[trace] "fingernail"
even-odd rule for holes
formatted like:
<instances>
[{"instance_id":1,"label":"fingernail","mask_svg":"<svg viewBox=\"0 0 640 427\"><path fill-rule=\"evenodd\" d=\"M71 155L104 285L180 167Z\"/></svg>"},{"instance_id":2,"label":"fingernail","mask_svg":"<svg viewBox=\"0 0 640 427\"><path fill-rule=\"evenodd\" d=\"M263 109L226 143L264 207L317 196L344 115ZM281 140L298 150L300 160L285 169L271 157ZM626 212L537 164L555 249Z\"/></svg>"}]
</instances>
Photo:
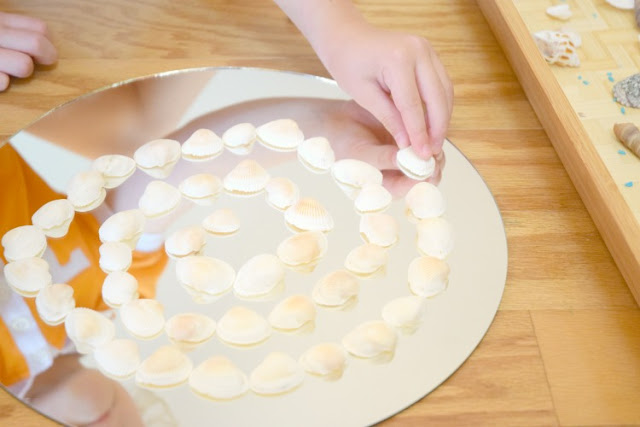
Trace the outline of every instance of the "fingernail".
<instances>
[{"instance_id":1,"label":"fingernail","mask_svg":"<svg viewBox=\"0 0 640 427\"><path fill-rule=\"evenodd\" d=\"M433 152L430 146L428 145L423 145L420 150L420 153L423 158L427 159L433 156Z\"/></svg>"}]
</instances>

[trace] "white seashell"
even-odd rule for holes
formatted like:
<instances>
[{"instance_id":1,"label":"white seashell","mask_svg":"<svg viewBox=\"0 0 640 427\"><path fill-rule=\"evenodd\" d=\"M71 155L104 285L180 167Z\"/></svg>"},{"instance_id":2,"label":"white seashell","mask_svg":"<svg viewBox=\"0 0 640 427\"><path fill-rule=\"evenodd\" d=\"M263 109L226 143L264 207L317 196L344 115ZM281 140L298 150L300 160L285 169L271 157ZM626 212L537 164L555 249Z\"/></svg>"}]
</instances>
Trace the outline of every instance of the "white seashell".
<instances>
[{"instance_id":1,"label":"white seashell","mask_svg":"<svg viewBox=\"0 0 640 427\"><path fill-rule=\"evenodd\" d=\"M108 305L113 308L117 308L126 303L138 298L139 294L138 289L138 282L136 278L127 272L121 271L115 271L107 275L102 286L102 300Z\"/></svg>"},{"instance_id":2,"label":"white seashell","mask_svg":"<svg viewBox=\"0 0 640 427\"><path fill-rule=\"evenodd\" d=\"M183 196L188 199L199 205L211 205L217 198L223 188L222 181L216 176L206 173L199 174L193 175L180 182L179 189Z\"/></svg>"},{"instance_id":3,"label":"white seashell","mask_svg":"<svg viewBox=\"0 0 640 427\"><path fill-rule=\"evenodd\" d=\"M169 236L169 237L165 242L165 249L167 254L172 258L181 258L192 255L199 255L204 248L206 241L205 230L200 226L188 226L177 230Z\"/></svg>"},{"instance_id":4,"label":"white seashell","mask_svg":"<svg viewBox=\"0 0 640 427\"><path fill-rule=\"evenodd\" d=\"M137 385L146 388L153 389L160 388L164 389L174 387L186 382L193 369L193 364L189 357L173 346L167 345L159 348L141 363L136 372L135 381Z\"/></svg>"},{"instance_id":5,"label":"white seashell","mask_svg":"<svg viewBox=\"0 0 640 427\"><path fill-rule=\"evenodd\" d=\"M303 231L318 231L327 232L333 229L334 225L334 221L331 215L318 200L311 198L302 198L290 207L286 209L284 216L287 225L296 232Z\"/></svg>"},{"instance_id":6,"label":"white seashell","mask_svg":"<svg viewBox=\"0 0 640 427\"><path fill-rule=\"evenodd\" d=\"M232 209L222 208L215 211L203 220L202 225L205 231L214 235L229 235L238 231L240 227L240 221Z\"/></svg>"},{"instance_id":7,"label":"white seashell","mask_svg":"<svg viewBox=\"0 0 640 427\"><path fill-rule=\"evenodd\" d=\"M271 329L267 320L257 312L241 306L234 306L227 311L220 319L217 326L217 336L224 342L236 345L250 345L259 343L267 339L271 334Z\"/></svg>"},{"instance_id":8,"label":"white seashell","mask_svg":"<svg viewBox=\"0 0 640 427\"><path fill-rule=\"evenodd\" d=\"M393 216L382 213L364 214L361 218L359 226L359 232L367 243L370 243L387 248L395 244L398 240L399 229L397 222Z\"/></svg>"},{"instance_id":9,"label":"white seashell","mask_svg":"<svg viewBox=\"0 0 640 427\"><path fill-rule=\"evenodd\" d=\"M453 249L454 243L453 231L449 222L441 217L422 219L417 226L417 231L418 235L417 244L420 254L442 259L446 258L450 254Z\"/></svg>"},{"instance_id":10,"label":"white seashell","mask_svg":"<svg viewBox=\"0 0 640 427\"><path fill-rule=\"evenodd\" d=\"M355 274L361 276L369 276L383 269L386 265L388 257L386 249L377 245L369 243L366 243L353 249L347 256L344 264L346 269Z\"/></svg>"},{"instance_id":11,"label":"white seashell","mask_svg":"<svg viewBox=\"0 0 640 427\"><path fill-rule=\"evenodd\" d=\"M284 281L285 273L284 266L277 256L270 254L259 254L248 260L239 270L233 286L236 294L242 297L255 297L268 294Z\"/></svg>"},{"instance_id":12,"label":"white seashell","mask_svg":"<svg viewBox=\"0 0 640 427\"><path fill-rule=\"evenodd\" d=\"M101 245L99 249L100 257L99 263L102 270L108 274L117 271L127 271L132 262L132 251L131 247L124 243L120 242L106 242Z\"/></svg>"},{"instance_id":13,"label":"white seashell","mask_svg":"<svg viewBox=\"0 0 640 427\"><path fill-rule=\"evenodd\" d=\"M304 136L298 125L294 120L288 119L278 119L259 126L256 130L256 134L259 142L266 147L275 151L283 152L296 150L299 144L304 140Z\"/></svg>"},{"instance_id":14,"label":"white seashell","mask_svg":"<svg viewBox=\"0 0 640 427\"><path fill-rule=\"evenodd\" d=\"M154 299L135 299L123 304L120 308L120 314L121 320L124 326L131 334L137 338L146 340L157 337L163 330L165 324L163 304Z\"/></svg>"},{"instance_id":15,"label":"white seashell","mask_svg":"<svg viewBox=\"0 0 640 427\"><path fill-rule=\"evenodd\" d=\"M57 199L49 202L43 205L32 215L32 224L42 230L46 236L54 238L62 237L67 234L70 225L74 217L75 213L73 206L67 199Z\"/></svg>"},{"instance_id":16,"label":"white seashell","mask_svg":"<svg viewBox=\"0 0 640 427\"><path fill-rule=\"evenodd\" d=\"M194 393L206 398L224 400L232 399L240 396L246 393L249 388L249 384L247 376L228 359L222 356L214 356L204 361L193 370L189 378L189 385Z\"/></svg>"},{"instance_id":17,"label":"white seashell","mask_svg":"<svg viewBox=\"0 0 640 427\"><path fill-rule=\"evenodd\" d=\"M394 299L385 304L382 310L382 318L390 325L397 328L409 328L417 326L419 324L424 313L424 299L417 296L407 296Z\"/></svg>"},{"instance_id":18,"label":"white seashell","mask_svg":"<svg viewBox=\"0 0 640 427\"><path fill-rule=\"evenodd\" d=\"M421 256L413 260L410 264L408 270L408 279L410 290L416 295L422 297L431 297L440 293L446 289L448 282L448 276L450 272L449 266L445 261L429 256Z\"/></svg>"},{"instance_id":19,"label":"white seashell","mask_svg":"<svg viewBox=\"0 0 640 427\"><path fill-rule=\"evenodd\" d=\"M177 278L181 285L198 293L202 293L210 295L219 295L229 290L232 286L235 279L235 271L229 264L219 259L207 256L194 255L176 260L176 272Z\"/></svg>"},{"instance_id":20,"label":"white seashell","mask_svg":"<svg viewBox=\"0 0 640 427\"><path fill-rule=\"evenodd\" d=\"M575 44L576 37L572 33L544 30L533 34L534 40L544 59L550 64L556 64L564 66L578 67L580 64L580 60L576 50L577 46Z\"/></svg>"},{"instance_id":21,"label":"white seashell","mask_svg":"<svg viewBox=\"0 0 640 427\"><path fill-rule=\"evenodd\" d=\"M318 304L323 306L336 307L343 306L358 296L360 286L357 278L345 270L336 270L320 279L313 288L312 295L313 300Z\"/></svg>"},{"instance_id":22,"label":"white seashell","mask_svg":"<svg viewBox=\"0 0 640 427\"><path fill-rule=\"evenodd\" d=\"M1 242L4 249L4 256L7 261L11 262L22 259L42 256L47 246L47 242L45 234L38 228L32 225L23 225L12 229L3 235Z\"/></svg>"},{"instance_id":23,"label":"white seashell","mask_svg":"<svg viewBox=\"0 0 640 427\"><path fill-rule=\"evenodd\" d=\"M314 231L309 231L292 235L281 242L277 249L277 255L286 266L293 267L314 266L326 253L328 246L328 240L322 232Z\"/></svg>"},{"instance_id":24,"label":"white seashell","mask_svg":"<svg viewBox=\"0 0 640 427\"><path fill-rule=\"evenodd\" d=\"M68 313L75 308L75 300L73 296L74 291L72 287L67 284L61 283L50 285L43 288L38 294L35 299L35 303L39 316L46 324L54 326L63 323Z\"/></svg>"},{"instance_id":25,"label":"white seashell","mask_svg":"<svg viewBox=\"0 0 640 427\"><path fill-rule=\"evenodd\" d=\"M392 201L392 196L390 192L380 184L372 184L370 185L365 185L359 192L354 201L354 206L357 212L361 214L370 213L377 213L386 210Z\"/></svg>"},{"instance_id":26,"label":"white seashell","mask_svg":"<svg viewBox=\"0 0 640 427\"><path fill-rule=\"evenodd\" d=\"M165 324L165 331L169 339L174 343L184 345L195 345L203 343L212 337L216 328L216 324L214 320L207 316L199 313L183 313L172 316Z\"/></svg>"},{"instance_id":27,"label":"white seashell","mask_svg":"<svg viewBox=\"0 0 640 427\"><path fill-rule=\"evenodd\" d=\"M147 218L153 218L168 214L176 208L181 200L181 194L178 189L163 181L150 181L146 187L143 194L139 200L138 206L143 213Z\"/></svg>"},{"instance_id":28,"label":"white seashell","mask_svg":"<svg viewBox=\"0 0 640 427\"><path fill-rule=\"evenodd\" d=\"M571 18L572 14L569 4L561 4L557 5L551 6L546 9L546 13L553 18L561 20L567 20Z\"/></svg>"},{"instance_id":29,"label":"white seashell","mask_svg":"<svg viewBox=\"0 0 640 427\"><path fill-rule=\"evenodd\" d=\"M146 220L145 216L140 209L132 209L116 213L109 217L99 228L99 235L100 241L104 243L109 242L119 242L126 243L132 249L134 249L143 232Z\"/></svg>"},{"instance_id":30,"label":"white seashell","mask_svg":"<svg viewBox=\"0 0 640 427\"><path fill-rule=\"evenodd\" d=\"M342 341L342 344L347 351L356 356L364 358L370 358L378 356L384 353L394 353L397 340L397 332L383 321L369 321L361 324L345 336Z\"/></svg>"},{"instance_id":31,"label":"white seashell","mask_svg":"<svg viewBox=\"0 0 640 427\"><path fill-rule=\"evenodd\" d=\"M140 354L137 342L129 339L115 339L96 349L93 355L97 365L101 372L108 376L117 380L124 380L133 376L140 364Z\"/></svg>"},{"instance_id":32,"label":"white seashell","mask_svg":"<svg viewBox=\"0 0 640 427\"><path fill-rule=\"evenodd\" d=\"M329 171L335 161L335 154L328 140L323 137L315 137L302 141L297 149L297 155L300 162L310 171L314 173L324 173Z\"/></svg>"},{"instance_id":33,"label":"white seashell","mask_svg":"<svg viewBox=\"0 0 640 427\"><path fill-rule=\"evenodd\" d=\"M27 258L8 263L4 268L4 274L8 284L16 293L26 297L34 297L44 288L52 283L52 277L49 271L49 266L47 262L41 258L35 257L31 258Z\"/></svg>"},{"instance_id":34,"label":"white seashell","mask_svg":"<svg viewBox=\"0 0 640 427\"><path fill-rule=\"evenodd\" d=\"M241 123L233 126L226 131L224 133L222 137L225 147L234 154L239 155L245 155L250 153L257 138L255 127L250 123Z\"/></svg>"},{"instance_id":35,"label":"white seashell","mask_svg":"<svg viewBox=\"0 0 640 427\"><path fill-rule=\"evenodd\" d=\"M413 147L409 146L398 151L396 157L396 162L398 167L407 177L421 181L426 179L432 176L435 170L436 163L433 157L426 159L424 159L418 156L413 149Z\"/></svg>"},{"instance_id":36,"label":"white seashell","mask_svg":"<svg viewBox=\"0 0 640 427\"><path fill-rule=\"evenodd\" d=\"M92 210L100 206L106 197L105 181L101 173L97 171L92 170L90 171L80 172L73 176L67 187L67 198L77 212L83 212Z\"/></svg>"},{"instance_id":37,"label":"white seashell","mask_svg":"<svg viewBox=\"0 0 640 427\"><path fill-rule=\"evenodd\" d=\"M67 335L73 342L78 352L84 354L89 354L98 348L112 340L115 335L115 326L113 322L100 312L87 308L77 307L70 311L65 318L65 330Z\"/></svg>"},{"instance_id":38,"label":"white seashell","mask_svg":"<svg viewBox=\"0 0 640 427\"><path fill-rule=\"evenodd\" d=\"M211 130L207 129L198 129L183 143L181 148L182 156L185 160L197 162L202 161L207 161L215 158L223 152L224 148L222 139Z\"/></svg>"},{"instance_id":39,"label":"white seashell","mask_svg":"<svg viewBox=\"0 0 640 427\"><path fill-rule=\"evenodd\" d=\"M138 148L134 154L134 159L139 168L152 177L158 179L163 179L168 177L179 160L181 156L181 146L179 142L171 139L156 139L148 142Z\"/></svg>"},{"instance_id":40,"label":"white seashell","mask_svg":"<svg viewBox=\"0 0 640 427\"><path fill-rule=\"evenodd\" d=\"M445 212L446 208L445 199L437 186L427 182L420 182L415 185L409 190L405 196L405 200L406 206L410 214L415 218L420 219L440 216Z\"/></svg>"},{"instance_id":41,"label":"white seashell","mask_svg":"<svg viewBox=\"0 0 640 427\"><path fill-rule=\"evenodd\" d=\"M229 193L235 195L248 196L256 194L260 192L264 189L270 178L268 173L259 163L252 159L245 159L239 163L225 176L223 181L224 189Z\"/></svg>"},{"instance_id":42,"label":"white seashell","mask_svg":"<svg viewBox=\"0 0 640 427\"><path fill-rule=\"evenodd\" d=\"M136 164L132 158L122 155L116 154L111 155L104 155L94 160L92 164L92 169L101 173L105 181L105 188L109 189L117 187L129 178L135 172Z\"/></svg>"},{"instance_id":43,"label":"white seashell","mask_svg":"<svg viewBox=\"0 0 640 427\"><path fill-rule=\"evenodd\" d=\"M304 378L304 372L298 363L291 357L285 353L277 352L272 352L253 370L250 376L250 387L256 393L266 395L271 395L283 393L293 390L303 382Z\"/></svg>"},{"instance_id":44,"label":"white seashell","mask_svg":"<svg viewBox=\"0 0 640 427\"><path fill-rule=\"evenodd\" d=\"M340 184L345 186L357 188L359 189L368 184L374 184L381 185L383 178L382 174L378 169L367 163L356 159L344 159L335 162L331 169L333 178Z\"/></svg>"},{"instance_id":45,"label":"white seashell","mask_svg":"<svg viewBox=\"0 0 640 427\"><path fill-rule=\"evenodd\" d=\"M287 177L278 177L276 178L271 178L265 187L267 202L272 206L280 210L285 210L296 202L299 198L299 190L297 185Z\"/></svg>"},{"instance_id":46,"label":"white seashell","mask_svg":"<svg viewBox=\"0 0 640 427\"><path fill-rule=\"evenodd\" d=\"M308 349L300 358L299 362L305 371L314 375L325 376L330 376L341 375L346 365L346 352L342 346L336 343L320 343Z\"/></svg>"},{"instance_id":47,"label":"white seashell","mask_svg":"<svg viewBox=\"0 0 640 427\"><path fill-rule=\"evenodd\" d=\"M626 10L633 10L634 8L634 0L606 0L608 4L619 9Z\"/></svg>"},{"instance_id":48,"label":"white seashell","mask_svg":"<svg viewBox=\"0 0 640 427\"><path fill-rule=\"evenodd\" d=\"M268 317L269 322L273 328L284 330L296 330L309 323L314 322L316 315L315 307L310 298L305 295L292 295L278 303L271 312Z\"/></svg>"}]
</instances>

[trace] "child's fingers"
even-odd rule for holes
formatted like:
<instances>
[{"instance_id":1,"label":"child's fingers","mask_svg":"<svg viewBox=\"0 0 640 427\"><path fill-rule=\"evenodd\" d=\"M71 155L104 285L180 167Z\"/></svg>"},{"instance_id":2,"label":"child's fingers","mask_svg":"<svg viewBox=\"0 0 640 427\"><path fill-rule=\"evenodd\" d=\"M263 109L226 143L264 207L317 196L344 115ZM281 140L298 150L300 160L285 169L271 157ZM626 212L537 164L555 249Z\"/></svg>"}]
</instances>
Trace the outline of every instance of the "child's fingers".
<instances>
[{"instance_id":1,"label":"child's fingers","mask_svg":"<svg viewBox=\"0 0 640 427\"><path fill-rule=\"evenodd\" d=\"M47 37L40 33L28 30L9 28L4 27L0 32L0 47L21 52L30 56L38 63L47 65L55 63L57 59L57 51Z\"/></svg>"},{"instance_id":2,"label":"child's fingers","mask_svg":"<svg viewBox=\"0 0 640 427\"><path fill-rule=\"evenodd\" d=\"M33 72L34 65L31 57L24 53L15 50L7 49L0 47L0 72L4 73L11 76L23 78L30 76Z\"/></svg>"},{"instance_id":3,"label":"child's fingers","mask_svg":"<svg viewBox=\"0 0 640 427\"><path fill-rule=\"evenodd\" d=\"M439 150L443 143L447 130L450 116L447 95L437 72L432 63L428 59L423 59L418 63L416 68L419 92L426 105L426 113L428 118L429 128L429 145Z\"/></svg>"},{"instance_id":4,"label":"child's fingers","mask_svg":"<svg viewBox=\"0 0 640 427\"><path fill-rule=\"evenodd\" d=\"M48 28L45 22L39 19L28 16L6 13L0 12L0 26L36 32L46 36L48 36Z\"/></svg>"}]
</instances>

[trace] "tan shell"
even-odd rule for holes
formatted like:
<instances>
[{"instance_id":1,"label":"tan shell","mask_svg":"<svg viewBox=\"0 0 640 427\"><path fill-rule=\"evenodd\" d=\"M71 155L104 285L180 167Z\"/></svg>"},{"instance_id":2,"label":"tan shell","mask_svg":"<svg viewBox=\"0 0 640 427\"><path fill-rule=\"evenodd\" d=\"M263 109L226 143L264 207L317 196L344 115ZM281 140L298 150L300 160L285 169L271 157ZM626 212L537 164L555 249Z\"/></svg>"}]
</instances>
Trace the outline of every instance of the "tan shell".
<instances>
[{"instance_id":1,"label":"tan shell","mask_svg":"<svg viewBox=\"0 0 640 427\"><path fill-rule=\"evenodd\" d=\"M390 325L397 328L408 328L413 327L420 323L420 322L425 310L424 299L420 297L409 295L411 296L400 297L390 301L382 308L382 318Z\"/></svg>"},{"instance_id":2,"label":"tan shell","mask_svg":"<svg viewBox=\"0 0 640 427\"><path fill-rule=\"evenodd\" d=\"M405 200L406 206L410 214L417 219L421 219L440 216L445 212L446 208L445 199L437 186L427 182L420 182L415 185L409 190L405 196Z\"/></svg>"},{"instance_id":3,"label":"tan shell","mask_svg":"<svg viewBox=\"0 0 640 427\"><path fill-rule=\"evenodd\" d=\"M283 393L293 390L303 382L304 378L304 372L298 363L290 356L284 353L278 352L272 352L253 370L249 378L251 389L256 393L266 395L271 395Z\"/></svg>"},{"instance_id":4,"label":"tan shell","mask_svg":"<svg viewBox=\"0 0 640 427\"><path fill-rule=\"evenodd\" d=\"M396 219L390 215L382 213L364 214L361 218L359 226L359 231L366 242L387 248L395 244L398 240L399 228Z\"/></svg>"},{"instance_id":5,"label":"tan shell","mask_svg":"<svg viewBox=\"0 0 640 427\"><path fill-rule=\"evenodd\" d=\"M159 348L141 363L137 370L135 377L135 381L138 386L151 389L166 388L174 387L186 382L193 369L193 364L189 357L173 346L166 345Z\"/></svg>"},{"instance_id":6,"label":"tan shell","mask_svg":"<svg viewBox=\"0 0 640 427\"><path fill-rule=\"evenodd\" d=\"M256 297L268 294L276 288L284 281L285 273L284 266L277 256L270 254L259 254L249 259L238 271L233 287L236 294L241 297Z\"/></svg>"},{"instance_id":7,"label":"tan shell","mask_svg":"<svg viewBox=\"0 0 640 427\"><path fill-rule=\"evenodd\" d=\"M245 159L239 163L225 176L223 181L224 189L230 194L242 196L250 196L263 191L270 178L269 173L256 161L252 159Z\"/></svg>"},{"instance_id":8,"label":"tan shell","mask_svg":"<svg viewBox=\"0 0 640 427\"><path fill-rule=\"evenodd\" d=\"M353 249L347 256L344 264L346 269L355 274L361 276L367 276L375 274L386 266L388 256L385 248L371 243L366 243Z\"/></svg>"},{"instance_id":9,"label":"tan shell","mask_svg":"<svg viewBox=\"0 0 640 427\"><path fill-rule=\"evenodd\" d=\"M117 271L127 271L132 262L132 251L131 247L124 243L120 242L106 242L101 245L99 249L100 257L99 263L102 270L108 274Z\"/></svg>"},{"instance_id":10,"label":"tan shell","mask_svg":"<svg viewBox=\"0 0 640 427\"><path fill-rule=\"evenodd\" d=\"M105 181L105 188L109 189L117 187L126 181L135 172L136 164L132 158L123 155L115 154L110 155L104 155L94 160L92 164L92 169L101 173Z\"/></svg>"},{"instance_id":11,"label":"tan shell","mask_svg":"<svg viewBox=\"0 0 640 427\"><path fill-rule=\"evenodd\" d=\"M83 212L92 210L100 206L106 197L105 181L101 173L93 170L90 171L80 172L73 176L67 187L67 198L77 212Z\"/></svg>"},{"instance_id":12,"label":"tan shell","mask_svg":"<svg viewBox=\"0 0 640 427\"><path fill-rule=\"evenodd\" d=\"M140 354L137 342L129 339L115 339L96 349L93 355L97 365L101 372L110 377L119 380L124 380L133 376L140 365Z\"/></svg>"},{"instance_id":13,"label":"tan shell","mask_svg":"<svg viewBox=\"0 0 640 427\"><path fill-rule=\"evenodd\" d=\"M3 235L1 242L4 249L4 255L7 261L11 262L22 259L42 256L47 246L47 242L45 234L38 228L32 225L23 225L10 230Z\"/></svg>"},{"instance_id":14,"label":"tan shell","mask_svg":"<svg viewBox=\"0 0 640 427\"><path fill-rule=\"evenodd\" d=\"M344 370L347 362L346 358L347 354L343 347L336 343L320 343L308 349L300 358L299 362L305 371L313 375L326 376L340 375Z\"/></svg>"},{"instance_id":15,"label":"tan shell","mask_svg":"<svg viewBox=\"0 0 640 427\"><path fill-rule=\"evenodd\" d=\"M256 130L253 124L249 123L241 123L233 126L226 131L224 133L222 137L226 149L236 155L246 155L250 153L257 138L256 134Z\"/></svg>"},{"instance_id":16,"label":"tan shell","mask_svg":"<svg viewBox=\"0 0 640 427\"><path fill-rule=\"evenodd\" d=\"M337 270L328 274L319 280L313 289L312 294L313 300L318 304L323 306L336 307L343 306L358 296L360 286L357 278L346 270Z\"/></svg>"},{"instance_id":17,"label":"tan shell","mask_svg":"<svg viewBox=\"0 0 640 427\"><path fill-rule=\"evenodd\" d=\"M143 232L146 221L145 214L139 209L132 209L116 213L109 217L99 228L99 237L102 243L111 242L119 242L126 243L132 249L134 249Z\"/></svg>"},{"instance_id":18,"label":"tan shell","mask_svg":"<svg viewBox=\"0 0 640 427\"><path fill-rule=\"evenodd\" d=\"M295 151L300 143L304 140L304 136L302 132L295 121L290 119L278 119L259 126L256 130L257 137L259 142L266 147L275 151Z\"/></svg>"},{"instance_id":19,"label":"tan shell","mask_svg":"<svg viewBox=\"0 0 640 427\"><path fill-rule=\"evenodd\" d=\"M334 221L328 210L317 200L313 198L302 198L286 209L284 217L287 225L296 232L303 231L318 231L327 232L333 229L334 225Z\"/></svg>"},{"instance_id":20,"label":"tan shell","mask_svg":"<svg viewBox=\"0 0 640 427\"><path fill-rule=\"evenodd\" d=\"M274 307L268 317L269 322L273 328L284 330L296 330L309 323L315 321L316 313L315 307L309 297L305 295L292 295L283 300Z\"/></svg>"},{"instance_id":21,"label":"tan shell","mask_svg":"<svg viewBox=\"0 0 640 427\"><path fill-rule=\"evenodd\" d=\"M228 208L220 208L213 212L202 221L202 225L205 231L213 235L221 236L230 235L238 231L240 227L240 221L234 212L234 211Z\"/></svg>"},{"instance_id":22,"label":"tan shell","mask_svg":"<svg viewBox=\"0 0 640 427\"><path fill-rule=\"evenodd\" d=\"M347 351L356 356L364 358L371 358L379 356L384 353L394 353L397 341L397 332L383 321L368 321L359 325L345 336L342 341L342 344Z\"/></svg>"},{"instance_id":23,"label":"tan shell","mask_svg":"<svg viewBox=\"0 0 640 427\"><path fill-rule=\"evenodd\" d=\"M8 263L4 268L4 274L8 284L16 293L26 297L34 297L44 288L52 283L52 277L49 271L49 266L47 262L41 258L36 257L32 258L27 258Z\"/></svg>"},{"instance_id":24,"label":"tan shell","mask_svg":"<svg viewBox=\"0 0 640 427\"><path fill-rule=\"evenodd\" d=\"M178 189L163 181L150 181L146 187L139 201L138 205L140 209L147 218L153 218L168 214L178 206L181 199L181 194Z\"/></svg>"},{"instance_id":25,"label":"tan shell","mask_svg":"<svg viewBox=\"0 0 640 427\"><path fill-rule=\"evenodd\" d=\"M228 359L222 356L214 356L204 361L193 370L189 378L189 385L194 393L203 397L218 400L227 400L236 398L246 393L249 388L249 384L247 376Z\"/></svg>"},{"instance_id":26,"label":"tan shell","mask_svg":"<svg viewBox=\"0 0 640 427\"><path fill-rule=\"evenodd\" d=\"M119 312L122 322L125 327L131 334L137 338L146 340L157 337L163 330L165 324L163 304L154 299L135 299L122 305Z\"/></svg>"},{"instance_id":27,"label":"tan shell","mask_svg":"<svg viewBox=\"0 0 640 427\"><path fill-rule=\"evenodd\" d=\"M442 259L446 258L451 252L454 246L454 237L452 228L449 222L445 219L441 217L427 218L420 221L417 226L418 237L417 242L418 248L421 254Z\"/></svg>"},{"instance_id":28,"label":"tan shell","mask_svg":"<svg viewBox=\"0 0 640 427\"><path fill-rule=\"evenodd\" d=\"M182 156L185 160L196 162L211 160L219 156L224 151L223 140L210 129L198 129L183 143L181 148Z\"/></svg>"},{"instance_id":29,"label":"tan shell","mask_svg":"<svg viewBox=\"0 0 640 427\"><path fill-rule=\"evenodd\" d=\"M287 177L277 177L270 179L265 188L267 202L272 206L280 210L285 210L296 202L299 198L299 190L297 185Z\"/></svg>"},{"instance_id":30,"label":"tan shell","mask_svg":"<svg viewBox=\"0 0 640 427\"><path fill-rule=\"evenodd\" d=\"M177 230L169 236L165 242L165 248L166 252L170 257L175 259L193 255L199 255L205 247L206 241L205 230L200 226L188 226Z\"/></svg>"},{"instance_id":31,"label":"tan shell","mask_svg":"<svg viewBox=\"0 0 640 427\"><path fill-rule=\"evenodd\" d=\"M183 196L189 200L199 205L211 205L216 200L223 189L222 181L217 176L207 173L199 173L191 176L182 181L179 186L179 189Z\"/></svg>"},{"instance_id":32,"label":"tan shell","mask_svg":"<svg viewBox=\"0 0 640 427\"><path fill-rule=\"evenodd\" d=\"M392 201L392 196L390 192L380 184L371 184L363 186L354 201L354 206L357 212L361 214L382 212L388 208Z\"/></svg>"},{"instance_id":33,"label":"tan shell","mask_svg":"<svg viewBox=\"0 0 640 427\"><path fill-rule=\"evenodd\" d=\"M62 237L67 234L70 225L75 215L74 206L66 199L57 199L49 202L43 205L32 215L32 224L42 230L46 236L54 238Z\"/></svg>"},{"instance_id":34,"label":"tan shell","mask_svg":"<svg viewBox=\"0 0 640 427\"><path fill-rule=\"evenodd\" d=\"M315 266L319 260L325 255L328 247L328 240L322 232L314 231L309 231L292 235L281 242L277 249L277 255L286 266L292 267Z\"/></svg>"},{"instance_id":35,"label":"tan shell","mask_svg":"<svg viewBox=\"0 0 640 427\"><path fill-rule=\"evenodd\" d=\"M214 335L216 327L216 322L206 315L198 313L182 313L173 316L166 321L165 326L165 331L168 337L173 343L183 345L195 345L203 343L210 339Z\"/></svg>"},{"instance_id":36,"label":"tan shell","mask_svg":"<svg viewBox=\"0 0 640 427\"><path fill-rule=\"evenodd\" d=\"M323 137L313 137L301 142L297 149L297 155L300 162L310 171L314 173L327 173L335 162L335 154L328 140Z\"/></svg>"},{"instance_id":37,"label":"tan shell","mask_svg":"<svg viewBox=\"0 0 640 427\"><path fill-rule=\"evenodd\" d=\"M423 297L431 297L440 293L446 289L448 282L448 278L450 271L448 264L444 261L437 258L427 256L423 256L414 259L410 264L408 270L408 275L409 287L414 294Z\"/></svg>"},{"instance_id":38,"label":"tan shell","mask_svg":"<svg viewBox=\"0 0 640 427\"><path fill-rule=\"evenodd\" d=\"M78 307L69 312L65 319L65 330L67 335L73 342L78 352L84 354L89 354L99 347L111 341L115 335L115 326L113 322L101 313L91 309Z\"/></svg>"},{"instance_id":39,"label":"tan shell","mask_svg":"<svg viewBox=\"0 0 640 427\"><path fill-rule=\"evenodd\" d=\"M271 334L271 329L267 320L262 316L256 312L242 306L234 306L227 311L218 322L217 329L217 334L220 339L225 342L236 345L250 345L259 343L267 339Z\"/></svg>"},{"instance_id":40,"label":"tan shell","mask_svg":"<svg viewBox=\"0 0 640 427\"><path fill-rule=\"evenodd\" d=\"M50 285L43 288L38 294L35 299L36 308L41 319L46 323L53 326L63 323L68 313L75 308L75 300L73 296L74 292L72 287L67 284L61 283Z\"/></svg>"},{"instance_id":41,"label":"tan shell","mask_svg":"<svg viewBox=\"0 0 640 427\"><path fill-rule=\"evenodd\" d=\"M334 163L331 169L332 177L339 183L346 186L361 189L364 185L373 184L381 185L383 178L382 173L375 167L365 162L354 159L343 159Z\"/></svg>"},{"instance_id":42,"label":"tan shell","mask_svg":"<svg viewBox=\"0 0 640 427\"><path fill-rule=\"evenodd\" d=\"M235 279L235 270L227 263L219 259L207 256L196 256L189 256L177 260L176 265L176 272L177 278L181 285L198 293L204 293L210 295L219 295L229 290L232 286Z\"/></svg>"},{"instance_id":43,"label":"tan shell","mask_svg":"<svg viewBox=\"0 0 640 427\"><path fill-rule=\"evenodd\" d=\"M127 272L121 271L115 271L107 275L102 286L102 297L104 302L112 308L117 308L126 303L138 298L138 282L136 278Z\"/></svg>"},{"instance_id":44,"label":"tan shell","mask_svg":"<svg viewBox=\"0 0 640 427\"><path fill-rule=\"evenodd\" d=\"M396 161L398 168L408 177L420 181L427 179L432 176L435 170L436 163L433 157L426 159L424 159L418 156L413 149L413 147L409 146L398 151L396 157Z\"/></svg>"},{"instance_id":45,"label":"tan shell","mask_svg":"<svg viewBox=\"0 0 640 427\"><path fill-rule=\"evenodd\" d=\"M134 154L134 159L139 168L152 177L158 179L163 179L168 177L179 160L181 156L181 146L179 142L171 139L156 139L148 142L138 148Z\"/></svg>"}]
</instances>

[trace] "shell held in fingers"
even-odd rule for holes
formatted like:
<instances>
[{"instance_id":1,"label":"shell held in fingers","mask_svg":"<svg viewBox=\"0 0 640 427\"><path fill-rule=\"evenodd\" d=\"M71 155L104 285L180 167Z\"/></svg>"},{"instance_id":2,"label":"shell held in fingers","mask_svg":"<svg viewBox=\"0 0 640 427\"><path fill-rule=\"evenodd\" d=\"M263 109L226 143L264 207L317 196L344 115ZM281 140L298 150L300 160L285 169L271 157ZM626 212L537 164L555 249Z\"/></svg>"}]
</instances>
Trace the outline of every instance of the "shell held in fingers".
<instances>
[{"instance_id":1,"label":"shell held in fingers","mask_svg":"<svg viewBox=\"0 0 640 427\"><path fill-rule=\"evenodd\" d=\"M430 157L427 159L423 159L416 154L412 146L411 146L398 150L396 157L396 162L400 170L409 178L420 181L427 179L432 176L435 170L436 162L434 158Z\"/></svg>"}]
</instances>

